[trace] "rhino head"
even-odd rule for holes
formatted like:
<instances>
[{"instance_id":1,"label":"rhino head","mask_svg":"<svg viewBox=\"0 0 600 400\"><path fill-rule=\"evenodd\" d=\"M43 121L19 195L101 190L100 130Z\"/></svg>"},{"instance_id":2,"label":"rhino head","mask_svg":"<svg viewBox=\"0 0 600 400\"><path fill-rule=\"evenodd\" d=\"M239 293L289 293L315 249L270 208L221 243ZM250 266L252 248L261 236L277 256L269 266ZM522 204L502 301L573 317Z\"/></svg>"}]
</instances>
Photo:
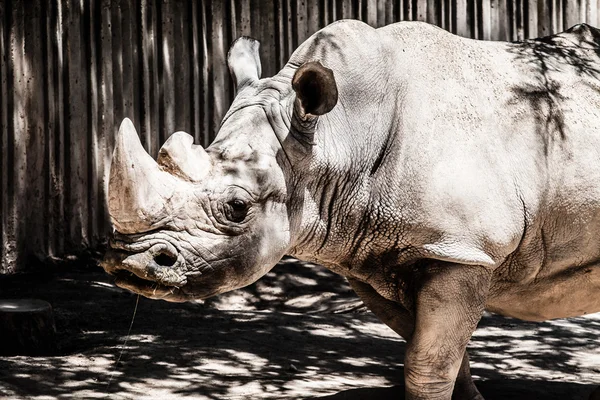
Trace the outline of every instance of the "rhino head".
<instances>
[{"instance_id":1,"label":"rhino head","mask_svg":"<svg viewBox=\"0 0 600 400\"><path fill-rule=\"evenodd\" d=\"M237 88L237 96L225 117L215 140L207 149L193 143L193 138L188 133L178 132L171 135L160 150L156 162L144 149L130 119L123 120L118 132L110 173L108 193L108 207L114 231L110 247L101 266L116 277L116 284L147 297L175 301L205 298L250 284L268 272L293 245L301 228L301 218L290 211L294 184L294 162L306 156L320 116L330 111L337 103L337 90L332 71L317 62L306 62L299 66L289 66L273 78L260 79L261 69L258 51L258 42L248 38L240 38L232 46L228 55L228 64Z\"/></svg>"}]
</instances>

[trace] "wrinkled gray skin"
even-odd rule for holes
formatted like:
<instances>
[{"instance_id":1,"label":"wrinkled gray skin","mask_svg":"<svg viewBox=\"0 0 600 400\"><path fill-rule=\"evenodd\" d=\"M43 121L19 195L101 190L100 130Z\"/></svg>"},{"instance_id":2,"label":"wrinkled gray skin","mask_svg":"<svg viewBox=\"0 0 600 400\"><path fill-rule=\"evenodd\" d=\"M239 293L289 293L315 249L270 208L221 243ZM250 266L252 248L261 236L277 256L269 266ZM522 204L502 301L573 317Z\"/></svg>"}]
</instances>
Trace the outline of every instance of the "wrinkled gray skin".
<instances>
[{"instance_id":1,"label":"wrinkled gray skin","mask_svg":"<svg viewBox=\"0 0 600 400\"><path fill-rule=\"evenodd\" d=\"M117 284L148 297L176 301L204 298L250 284L267 272L285 254L322 264L345 277L375 315L408 341L405 363L407 399L482 399L471 380L465 348L484 310L535 321L600 312L600 31L582 24L556 36L521 43L487 42L463 39L424 23L399 23L376 30L357 21L342 21L320 30L297 49L286 66L275 77L260 79L258 43L246 37L233 43L228 62L239 91L212 145L205 151L182 132L172 136L161 151L157 165L143 150L129 120L121 126L111 172L108 204L116 234L103 268L117 276Z\"/></svg>"}]
</instances>

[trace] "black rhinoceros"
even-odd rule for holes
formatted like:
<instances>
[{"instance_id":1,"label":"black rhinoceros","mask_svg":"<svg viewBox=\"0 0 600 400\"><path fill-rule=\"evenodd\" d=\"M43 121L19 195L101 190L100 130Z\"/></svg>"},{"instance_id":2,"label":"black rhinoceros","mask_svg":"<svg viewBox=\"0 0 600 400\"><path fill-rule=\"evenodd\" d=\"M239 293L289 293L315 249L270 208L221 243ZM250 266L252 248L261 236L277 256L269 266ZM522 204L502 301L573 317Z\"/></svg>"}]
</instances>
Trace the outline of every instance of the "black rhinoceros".
<instances>
[{"instance_id":1,"label":"black rhinoceros","mask_svg":"<svg viewBox=\"0 0 600 400\"><path fill-rule=\"evenodd\" d=\"M462 38L425 23L400 23L377 29L353 20L331 24L305 41L276 76L260 79L259 43L249 38L238 39L232 46L227 59L237 87L237 96L223 120L216 139L206 150L194 144L191 136L181 131L172 135L160 150L157 162L145 152L130 120L124 120L118 133L110 175L108 205L115 233L103 267L115 276L118 285L148 297L176 301L205 298L252 283L272 268L284 254L317 262L348 278L351 286L378 317L407 340L405 364L406 398L410 399L482 399L470 376L466 346L484 310L535 321L600 312L600 30L580 24L558 35L515 43L478 41Z\"/></svg>"}]
</instances>

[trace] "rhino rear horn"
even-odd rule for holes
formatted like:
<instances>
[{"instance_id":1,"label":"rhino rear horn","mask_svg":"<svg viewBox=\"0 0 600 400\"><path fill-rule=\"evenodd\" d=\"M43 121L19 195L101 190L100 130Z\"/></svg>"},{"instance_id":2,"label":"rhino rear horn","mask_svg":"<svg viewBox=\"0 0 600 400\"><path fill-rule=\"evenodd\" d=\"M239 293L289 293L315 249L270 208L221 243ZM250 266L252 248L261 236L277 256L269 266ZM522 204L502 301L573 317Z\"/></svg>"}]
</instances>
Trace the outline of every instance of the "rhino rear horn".
<instances>
[{"instance_id":1,"label":"rhino rear horn","mask_svg":"<svg viewBox=\"0 0 600 400\"><path fill-rule=\"evenodd\" d=\"M228 53L227 60L229 69L236 86L237 92L241 91L247 85L260 79L261 73L261 65L259 53L260 42L249 37L244 36L237 39L232 45Z\"/></svg>"},{"instance_id":2,"label":"rhino rear horn","mask_svg":"<svg viewBox=\"0 0 600 400\"><path fill-rule=\"evenodd\" d=\"M296 71L292 80L292 87L296 93L296 104L302 113L317 116L325 114L331 111L337 103L338 97L338 91L334 75L332 70L323 66L319 61L312 61L304 64ZM304 118L305 114L300 117Z\"/></svg>"},{"instance_id":3,"label":"rhino rear horn","mask_svg":"<svg viewBox=\"0 0 600 400\"><path fill-rule=\"evenodd\" d=\"M210 158L202 146L193 144L194 138L186 132L179 131L172 134L167 140L159 151L157 162L163 169L184 179L194 182L199 182L208 174L208 170L210 166Z\"/></svg>"}]
</instances>

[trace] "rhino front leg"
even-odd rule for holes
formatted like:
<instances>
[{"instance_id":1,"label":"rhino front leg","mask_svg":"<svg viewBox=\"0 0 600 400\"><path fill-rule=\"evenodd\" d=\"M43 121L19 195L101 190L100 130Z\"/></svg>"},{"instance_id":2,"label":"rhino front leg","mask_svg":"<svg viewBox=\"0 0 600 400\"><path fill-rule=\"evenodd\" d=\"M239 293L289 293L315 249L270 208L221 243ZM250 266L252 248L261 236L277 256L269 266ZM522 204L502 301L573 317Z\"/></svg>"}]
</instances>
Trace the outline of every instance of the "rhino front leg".
<instances>
[{"instance_id":1,"label":"rhino front leg","mask_svg":"<svg viewBox=\"0 0 600 400\"><path fill-rule=\"evenodd\" d=\"M414 318L404 307L397 303L386 299L380 295L369 285L351 278L347 278L353 289L359 296L365 305L383 322L407 341L411 339L414 328ZM470 374L469 359L467 352L465 350L462 363L459 370L452 398L455 400L484 400L475 385Z\"/></svg>"},{"instance_id":2,"label":"rhino front leg","mask_svg":"<svg viewBox=\"0 0 600 400\"><path fill-rule=\"evenodd\" d=\"M484 267L436 262L420 269L416 278L417 288L414 295L415 313L415 327L411 339L408 343L405 361L405 373L407 400L425 399L430 400L450 400L465 357L466 346L483 313L490 284L492 273Z\"/></svg>"}]
</instances>

